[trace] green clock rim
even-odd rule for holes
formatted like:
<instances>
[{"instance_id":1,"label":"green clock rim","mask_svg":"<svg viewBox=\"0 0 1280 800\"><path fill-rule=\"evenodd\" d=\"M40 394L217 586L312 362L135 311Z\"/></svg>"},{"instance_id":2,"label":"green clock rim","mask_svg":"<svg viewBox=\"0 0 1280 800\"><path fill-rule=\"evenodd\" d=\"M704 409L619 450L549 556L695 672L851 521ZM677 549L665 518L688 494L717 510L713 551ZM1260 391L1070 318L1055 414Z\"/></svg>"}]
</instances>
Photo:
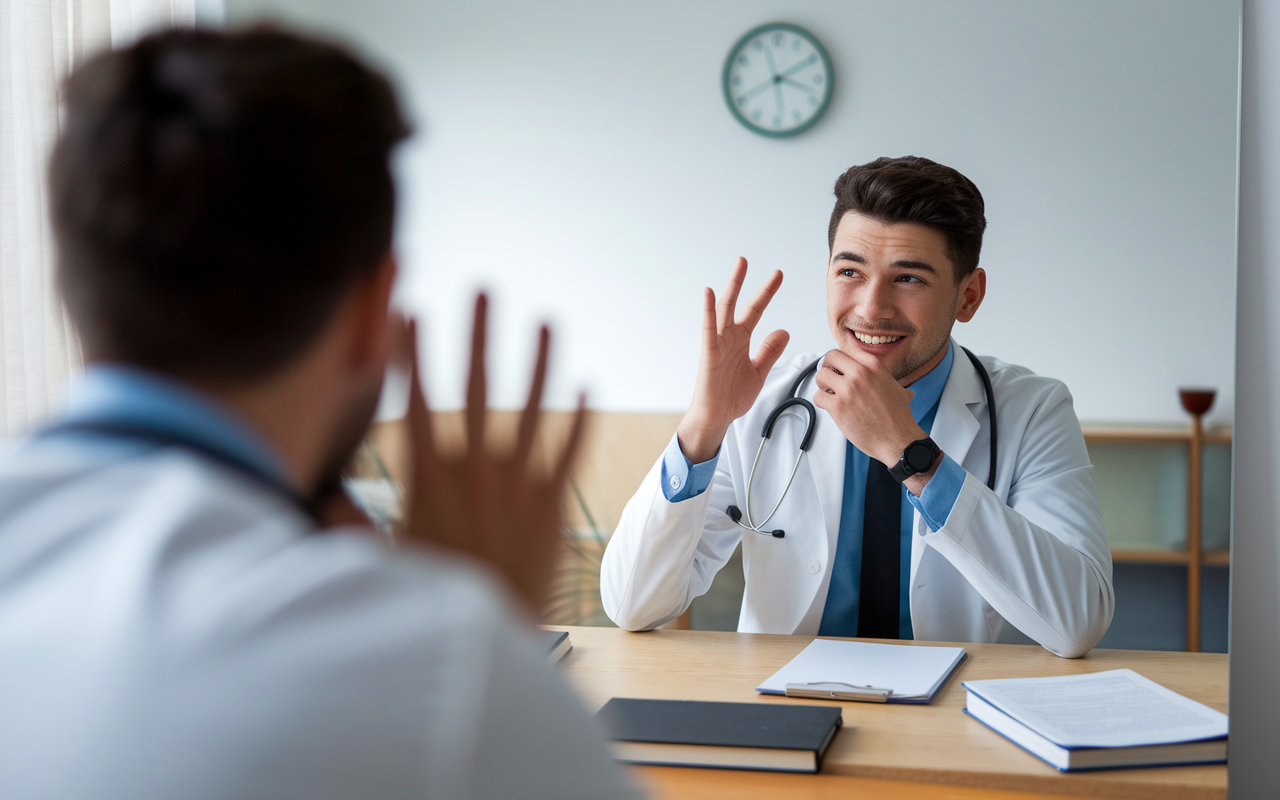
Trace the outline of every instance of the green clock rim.
<instances>
[{"instance_id":1,"label":"green clock rim","mask_svg":"<svg viewBox=\"0 0 1280 800\"><path fill-rule=\"evenodd\" d=\"M831 61L825 48L815 35L809 31L791 23L774 22L760 25L748 31L733 44L725 61L722 73L722 91L726 104L735 118L752 132L771 138L787 138L795 136L808 130L821 120L830 104L834 91L834 73ZM784 131L775 131L762 128L753 123L740 113L732 101L732 95L729 85L730 69L735 55L746 42L764 31L783 30L802 35L812 42L824 65L828 76L827 86L821 104L813 116L801 126Z\"/></svg>"}]
</instances>

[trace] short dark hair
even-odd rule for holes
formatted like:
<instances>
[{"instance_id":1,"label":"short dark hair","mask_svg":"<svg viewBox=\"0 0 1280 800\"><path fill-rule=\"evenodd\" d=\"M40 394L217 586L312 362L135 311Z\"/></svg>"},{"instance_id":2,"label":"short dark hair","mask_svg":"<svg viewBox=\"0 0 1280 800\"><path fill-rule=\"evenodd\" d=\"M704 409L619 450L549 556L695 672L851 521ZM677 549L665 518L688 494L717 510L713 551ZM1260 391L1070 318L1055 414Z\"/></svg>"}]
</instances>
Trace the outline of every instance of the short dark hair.
<instances>
[{"instance_id":1,"label":"short dark hair","mask_svg":"<svg viewBox=\"0 0 1280 800\"><path fill-rule=\"evenodd\" d=\"M301 353L330 319L345 292L360 278L372 275L390 249L396 209L390 153L409 132L390 82L341 47L264 26L230 32L172 31L149 36L126 48L95 56L64 83L65 125L50 159L51 215L58 251L58 285L90 357L130 363L184 376L235 382L263 377Z\"/></svg>"},{"instance_id":2,"label":"short dark hair","mask_svg":"<svg viewBox=\"0 0 1280 800\"><path fill-rule=\"evenodd\" d=\"M977 269L986 223L983 198L976 185L957 170L922 157L905 156L897 158L881 157L869 163L852 167L837 179L834 189L836 201L829 225L829 249L833 246L835 234L840 221L848 212L854 212L888 223L912 222L924 225L943 234L947 242L947 255L952 261L957 283Z\"/></svg>"}]
</instances>

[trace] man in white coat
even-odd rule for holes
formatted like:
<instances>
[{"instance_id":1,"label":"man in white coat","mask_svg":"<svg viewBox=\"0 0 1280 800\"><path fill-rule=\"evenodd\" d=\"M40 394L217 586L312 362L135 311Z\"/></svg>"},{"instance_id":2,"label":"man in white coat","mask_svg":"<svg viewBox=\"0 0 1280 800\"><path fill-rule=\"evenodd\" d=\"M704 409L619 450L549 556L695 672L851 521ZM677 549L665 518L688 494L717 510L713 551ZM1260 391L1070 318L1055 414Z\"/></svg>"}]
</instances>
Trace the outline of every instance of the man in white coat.
<instances>
[{"instance_id":1,"label":"man in white coat","mask_svg":"<svg viewBox=\"0 0 1280 800\"><path fill-rule=\"evenodd\" d=\"M559 544L560 503L576 432L551 475L528 468L548 350L545 329L515 452L496 456L484 447L484 302L479 302L467 416L469 448L459 458L437 454L415 370L410 416L414 466L402 547L392 548L332 489L369 423L396 331L387 312L396 270L391 251L395 196L389 160L407 131L390 83L340 48L265 28L229 33L173 31L94 58L68 79L65 121L49 171L60 287L84 345L88 365L61 418L0 454L0 797L26 800L300 798L607 798L639 796L606 750L601 732L549 662L545 639L532 627Z\"/></svg>"},{"instance_id":2,"label":"man in white coat","mask_svg":"<svg viewBox=\"0 0 1280 800\"><path fill-rule=\"evenodd\" d=\"M986 223L982 196L974 184L954 169L914 156L855 165L837 180L829 233L826 316L837 348L778 363L789 337L783 330L766 335L754 359L749 352L752 332L783 279L776 271L735 318L747 262L740 258L720 302L706 289L700 364L692 402L670 444L628 504L604 555L600 590L608 616L626 630L648 630L682 614L705 591L741 540L746 584L739 622L740 631L964 642L1036 642L1063 658L1084 655L1102 638L1114 608L1111 559L1083 436L1065 385L994 358L972 356L951 338L953 324L973 319L986 293L986 273L977 264ZM762 447L762 434L772 414L785 402Z\"/></svg>"}]
</instances>

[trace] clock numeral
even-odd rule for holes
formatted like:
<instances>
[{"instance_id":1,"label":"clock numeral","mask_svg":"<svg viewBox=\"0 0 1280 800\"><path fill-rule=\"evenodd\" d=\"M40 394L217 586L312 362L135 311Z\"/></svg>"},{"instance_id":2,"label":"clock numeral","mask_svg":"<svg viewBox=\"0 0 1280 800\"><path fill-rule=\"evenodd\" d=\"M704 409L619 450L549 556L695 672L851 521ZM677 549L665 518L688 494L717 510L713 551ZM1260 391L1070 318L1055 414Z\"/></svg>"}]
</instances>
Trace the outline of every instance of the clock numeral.
<instances>
[{"instance_id":1,"label":"clock numeral","mask_svg":"<svg viewBox=\"0 0 1280 800\"><path fill-rule=\"evenodd\" d=\"M784 43L784 37L782 33L774 33L772 37L772 42L774 47L781 47Z\"/></svg>"},{"instance_id":2,"label":"clock numeral","mask_svg":"<svg viewBox=\"0 0 1280 800\"><path fill-rule=\"evenodd\" d=\"M753 48L758 51L763 51L763 44L760 39L755 39L752 43Z\"/></svg>"},{"instance_id":3,"label":"clock numeral","mask_svg":"<svg viewBox=\"0 0 1280 800\"><path fill-rule=\"evenodd\" d=\"M821 84L823 81L823 77L820 73L813 76L813 82L816 84Z\"/></svg>"},{"instance_id":4,"label":"clock numeral","mask_svg":"<svg viewBox=\"0 0 1280 800\"><path fill-rule=\"evenodd\" d=\"M799 51L801 47L801 41L798 37L792 41L792 50Z\"/></svg>"},{"instance_id":5,"label":"clock numeral","mask_svg":"<svg viewBox=\"0 0 1280 800\"><path fill-rule=\"evenodd\" d=\"M811 94L808 98L809 104L812 106L816 106L818 101L816 97Z\"/></svg>"},{"instance_id":6,"label":"clock numeral","mask_svg":"<svg viewBox=\"0 0 1280 800\"><path fill-rule=\"evenodd\" d=\"M745 55L739 55L738 60L739 64L744 67L750 65L750 59Z\"/></svg>"},{"instance_id":7,"label":"clock numeral","mask_svg":"<svg viewBox=\"0 0 1280 800\"><path fill-rule=\"evenodd\" d=\"M761 110L757 109L751 112L752 119L758 122L761 118L762 114Z\"/></svg>"},{"instance_id":8,"label":"clock numeral","mask_svg":"<svg viewBox=\"0 0 1280 800\"><path fill-rule=\"evenodd\" d=\"M738 105L745 107L749 101L745 95L742 95L737 98Z\"/></svg>"},{"instance_id":9,"label":"clock numeral","mask_svg":"<svg viewBox=\"0 0 1280 800\"><path fill-rule=\"evenodd\" d=\"M735 86L740 86L742 81L741 76L734 75L731 82Z\"/></svg>"},{"instance_id":10,"label":"clock numeral","mask_svg":"<svg viewBox=\"0 0 1280 800\"><path fill-rule=\"evenodd\" d=\"M792 110L792 114L794 121L799 122L801 119L801 113L797 110Z\"/></svg>"},{"instance_id":11,"label":"clock numeral","mask_svg":"<svg viewBox=\"0 0 1280 800\"><path fill-rule=\"evenodd\" d=\"M774 115L773 119L773 123L774 127L781 127L782 123L782 119L780 115Z\"/></svg>"}]
</instances>

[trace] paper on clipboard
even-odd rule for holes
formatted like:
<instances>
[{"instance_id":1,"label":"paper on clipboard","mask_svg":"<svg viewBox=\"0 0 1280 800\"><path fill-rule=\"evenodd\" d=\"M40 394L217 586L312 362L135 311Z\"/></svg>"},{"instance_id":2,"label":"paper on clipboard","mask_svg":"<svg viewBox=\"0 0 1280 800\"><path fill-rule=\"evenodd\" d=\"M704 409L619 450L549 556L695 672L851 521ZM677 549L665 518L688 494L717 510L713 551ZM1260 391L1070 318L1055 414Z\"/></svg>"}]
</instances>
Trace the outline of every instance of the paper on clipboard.
<instances>
[{"instance_id":1,"label":"paper on clipboard","mask_svg":"<svg viewBox=\"0 0 1280 800\"><path fill-rule=\"evenodd\" d=\"M956 647L898 645L815 639L794 658L755 689L759 693L785 695L789 684L825 685L837 684L851 687L851 695L832 695L830 699L873 699L856 696L858 686L865 689L890 690L886 698L877 702L928 703L965 656L965 649ZM817 694L798 694L807 697L817 697Z\"/></svg>"}]
</instances>

